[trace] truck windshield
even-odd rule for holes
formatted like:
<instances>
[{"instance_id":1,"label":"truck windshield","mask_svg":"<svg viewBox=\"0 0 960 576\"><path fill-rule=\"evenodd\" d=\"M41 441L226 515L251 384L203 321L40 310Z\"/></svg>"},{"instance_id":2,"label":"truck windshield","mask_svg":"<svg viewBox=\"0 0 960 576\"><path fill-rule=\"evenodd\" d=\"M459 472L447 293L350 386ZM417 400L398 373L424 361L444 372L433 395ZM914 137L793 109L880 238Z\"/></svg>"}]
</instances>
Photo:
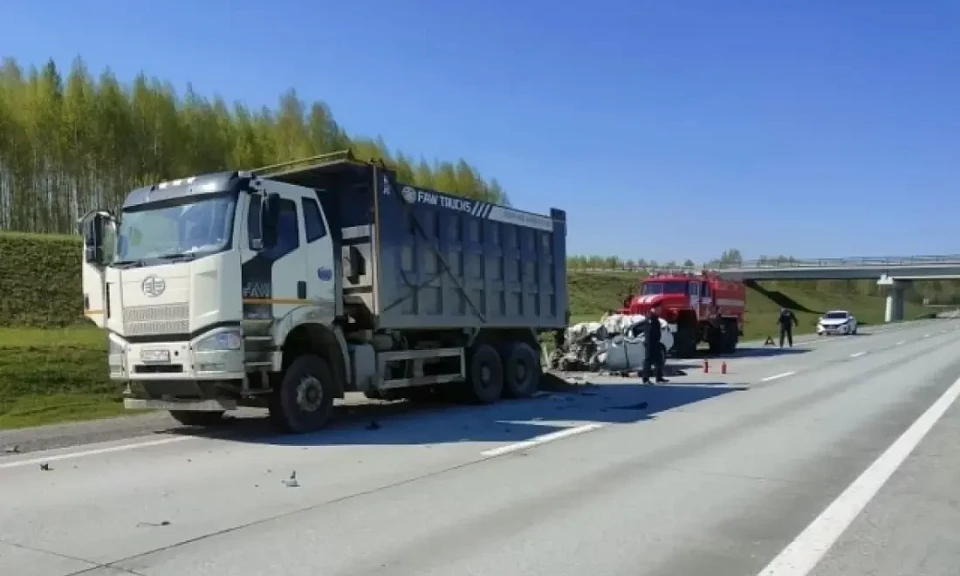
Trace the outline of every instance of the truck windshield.
<instances>
[{"instance_id":1,"label":"truck windshield","mask_svg":"<svg viewBox=\"0 0 960 576\"><path fill-rule=\"evenodd\" d=\"M640 295L671 294L685 294L687 290L686 282L682 281L666 281L664 282L644 282L641 287Z\"/></svg>"},{"instance_id":2,"label":"truck windshield","mask_svg":"<svg viewBox=\"0 0 960 576\"><path fill-rule=\"evenodd\" d=\"M236 194L222 194L212 196L179 198L172 202L168 201L138 206L123 211L119 226L115 264L134 264L145 265L156 259L173 259L179 257L190 259L226 250L231 244Z\"/></svg>"}]
</instances>

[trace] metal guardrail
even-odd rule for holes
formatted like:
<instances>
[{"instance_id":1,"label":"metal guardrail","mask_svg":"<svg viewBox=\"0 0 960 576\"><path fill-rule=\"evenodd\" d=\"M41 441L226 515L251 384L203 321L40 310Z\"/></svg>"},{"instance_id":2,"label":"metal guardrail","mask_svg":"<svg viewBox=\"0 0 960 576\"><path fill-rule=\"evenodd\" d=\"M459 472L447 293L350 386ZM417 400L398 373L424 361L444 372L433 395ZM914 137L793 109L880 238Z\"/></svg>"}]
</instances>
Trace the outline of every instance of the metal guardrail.
<instances>
[{"instance_id":1,"label":"metal guardrail","mask_svg":"<svg viewBox=\"0 0 960 576\"><path fill-rule=\"evenodd\" d=\"M851 268L874 267L940 265L960 265L960 255L935 255L933 256L916 256L900 257L896 256L876 257L856 257L809 259L792 259L786 260L768 259L746 260L738 262L722 263L716 268L721 270L758 269L815 268L824 268L828 267L841 268Z\"/></svg>"}]
</instances>

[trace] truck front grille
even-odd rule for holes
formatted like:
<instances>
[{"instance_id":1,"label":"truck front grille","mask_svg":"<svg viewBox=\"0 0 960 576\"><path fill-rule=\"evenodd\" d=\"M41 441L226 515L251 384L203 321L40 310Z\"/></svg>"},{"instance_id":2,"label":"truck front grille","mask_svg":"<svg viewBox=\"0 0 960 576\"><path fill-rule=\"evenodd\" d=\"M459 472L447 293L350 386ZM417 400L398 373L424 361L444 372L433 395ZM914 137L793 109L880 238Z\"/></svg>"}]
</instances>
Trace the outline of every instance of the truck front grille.
<instances>
[{"instance_id":1,"label":"truck front grille","mask_svg":"<svg viewBox=\"0 0 960 576\"><path fill-rule=\"evenodd\" d=\"M123 321L125 335L132 336L159 334L183 334L189 332L189 303L131 307L123 309Z\"/></svg>"}]
</instances>

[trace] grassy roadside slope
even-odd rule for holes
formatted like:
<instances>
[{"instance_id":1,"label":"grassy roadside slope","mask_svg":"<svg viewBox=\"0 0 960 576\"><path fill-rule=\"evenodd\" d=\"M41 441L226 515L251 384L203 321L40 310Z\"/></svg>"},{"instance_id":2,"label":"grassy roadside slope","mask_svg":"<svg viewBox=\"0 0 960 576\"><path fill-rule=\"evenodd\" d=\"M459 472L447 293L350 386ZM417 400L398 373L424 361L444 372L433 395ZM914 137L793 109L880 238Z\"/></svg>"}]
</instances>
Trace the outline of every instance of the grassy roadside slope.
<instances>
[{"instance_id":1,"label":"grassy roadside slope","mask_svg":"<svg viewBox=\"0 0 960 576\"><path fill-rule=\"evenodd\" d=\"M39 328L36 324L66 325L72 321L81 322L78 282L43 277L45 285L32 292L20 286L18 302L3 305L5 314L14 309L20 314L2 316L9 322L12 317L29 326L0 328L0 429L37 425L63 421L99 418L123 413L119 388L108 381L106 370L106 339L102 332L88 325ZM845 294L825 294L801 283L782 285L770 283L748 292L746 339L758 339L775 333L775 319L782 301L788 303L797 313L800 322L799 333L813 331L816 317L829 308L847 308L866 324L882 323L885 303L884 298ZM574 273L569 275L569 294L573 322L597 319L608 309L617 307L622 295L636 289L638 276L630 273ZM36 298L48 300L45 310L28 314L23 303ZM75 263L51 259L52 264L79 269L79 254ZM907 318L916 318L922 311L918 306L908 306ZM76 310L76 317L63 310Z\"/></svg>"}]
</instances>

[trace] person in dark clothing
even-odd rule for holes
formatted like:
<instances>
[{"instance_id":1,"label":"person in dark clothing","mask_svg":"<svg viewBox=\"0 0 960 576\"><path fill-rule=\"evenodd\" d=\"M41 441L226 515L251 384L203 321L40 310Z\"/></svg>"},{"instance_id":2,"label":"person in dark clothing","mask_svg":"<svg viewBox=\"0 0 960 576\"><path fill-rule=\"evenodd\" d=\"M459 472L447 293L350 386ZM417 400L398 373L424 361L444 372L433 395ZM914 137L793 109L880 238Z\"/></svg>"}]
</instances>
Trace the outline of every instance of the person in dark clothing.
<instances>
[{"instance_id":1,"label":"person in dark clothing","mask_svg":"<svg viewBox=\"0 0 960 576\"><path fill-rule=\"evenodd\" d=\"M781 308L780 314L777 321L780 329L779 336L779 347L783 349L785 337L786 337L790 347L793 348L792 329L793 327L798 325L798 321L794 313L790 310L786 308Z\"/></svg>"},{"instance_id":2,"label":"person in dark clothing","mask_svg":"<svg viewBox=\"0 0 960 576\"><path fill-rule=\"evenodd\" d=\"M644 337L645 356L643 363L642 380L644 384L649 384L651 368L655 368L656 380L657 383L664 383L668 382L663 376L663 365L665 361L661 353L661 340L660 305L655 303L647 317L647 325Z\"/></svg>"}]
</instances>

